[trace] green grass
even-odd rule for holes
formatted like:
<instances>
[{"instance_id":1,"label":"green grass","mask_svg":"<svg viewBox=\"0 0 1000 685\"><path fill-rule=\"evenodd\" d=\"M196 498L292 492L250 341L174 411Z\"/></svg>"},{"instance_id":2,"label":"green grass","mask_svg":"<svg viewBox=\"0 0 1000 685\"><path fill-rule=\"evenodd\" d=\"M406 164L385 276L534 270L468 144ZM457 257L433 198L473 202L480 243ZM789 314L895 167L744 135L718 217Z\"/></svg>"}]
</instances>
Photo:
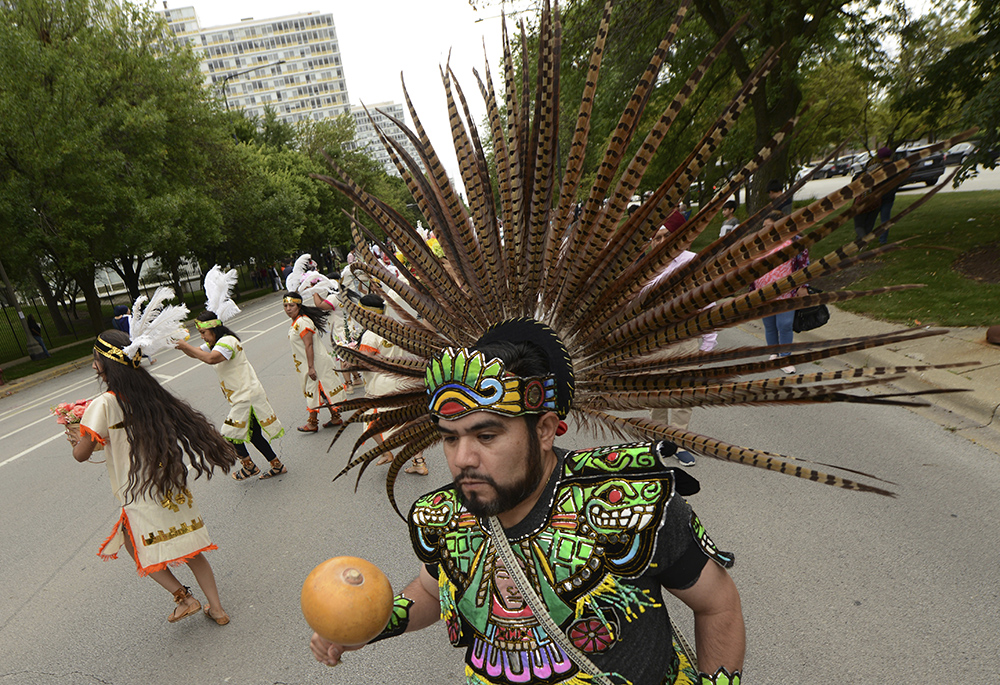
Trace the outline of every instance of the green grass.
<instances>
[{"instance_id":1,"label":"green grass","mask_svg":"<svg viewBox=\"0 0 1000 685\"><path fill-rule=\"evenodd\" d=\"M90 338L52 352L50 357L41 360L26 362L4 368L4 378L7 382L20 378L57 366L86 357L92 353L94 342Z\"/></svg>"},{"instance_id":2,"label":"green grass","mask_svg":"<svg viewBox=\"0 0 1000 685\"><path fill-rule=\"evenodd\" d=\"M997 324L1000 284L973 279L955 270L954 265L958 257L975 248L1000 243L1000 191L940 193L890 229L890 242L905 241L903 248L873 259L832 280L816 283L819 287L861 290L900 284L926 284L922 288L906 291L866 297L840 304L844 309L874 318L910 325L983 326ZM814 260L855 239L853 222L850 221L811 249L810 254ZM694 243L693 249L700 249L717 237L720 220L716 220ZM921 194L908 192L897 196L893 209L894 214L911 205Z\"/></svg>"}]
</instances>

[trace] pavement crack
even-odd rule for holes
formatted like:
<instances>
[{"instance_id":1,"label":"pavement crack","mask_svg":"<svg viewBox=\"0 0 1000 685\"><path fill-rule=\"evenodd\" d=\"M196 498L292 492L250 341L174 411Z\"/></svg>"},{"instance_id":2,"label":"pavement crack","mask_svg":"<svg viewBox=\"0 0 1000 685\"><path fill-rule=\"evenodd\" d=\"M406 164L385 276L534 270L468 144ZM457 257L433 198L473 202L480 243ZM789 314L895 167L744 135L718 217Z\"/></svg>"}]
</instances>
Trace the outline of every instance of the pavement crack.
<instances>
[{"instance_id":1,"label":"pavement crack","mask_svg":"<svg viewBox=\"0 0 1000 685\"><path fill-rule=\"evenodd\" d=\"M106 685L112 685L112 681L104 679L94 674L86 673L79 671L70 671L59 673L55 673L43 671L18 671L0 674L0 681L10 678L14 678L20 676L48 676L54 678L64 678L74 676L81 676Z\"/></svg>"}]
</instances>

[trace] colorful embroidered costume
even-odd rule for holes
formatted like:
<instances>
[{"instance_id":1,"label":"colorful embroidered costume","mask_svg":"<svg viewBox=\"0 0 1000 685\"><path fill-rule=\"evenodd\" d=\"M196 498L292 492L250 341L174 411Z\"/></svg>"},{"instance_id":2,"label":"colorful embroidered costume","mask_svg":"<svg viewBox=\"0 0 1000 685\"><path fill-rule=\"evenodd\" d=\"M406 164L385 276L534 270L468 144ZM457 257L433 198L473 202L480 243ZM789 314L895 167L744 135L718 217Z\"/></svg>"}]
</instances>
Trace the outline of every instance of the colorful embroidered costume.
<instances>
[{"instance_id":1,"label":"colorful embroidered costume","mask_svg":"<svg viewBox=\"0 0 1000 685\"><path fill-rule=\"evenodd\" d=\"M227 360L213 365L219 378L221 389L232 407L220 430L224 437L234 443L245 443L251 439L250 424L251 413L255 416L269 442L284 435L284 430L269 403L265 392L253 368L247 359L241 343L236 337L228 335L219 339L211 349L206 343L200 347L206 351L219 351Z\"/></svg>"},{"instance_id":2,"label":"colorful embroidered costume","mask_svg":"<svg viewBox=\"0 0 1000 685\"><path fill-rule=\"evenodd\" d=\"M81 422L81 432L105 447L106 465L112 489L122 506L122 512L111 535L100 546L97 554L106 560L116 558L127 533L136 552L137 569L140 576L165 569L169 565L180 564L201 552L217 549L210 539L202 517L190 491L186 488L179 492L171 492L162 500L153 495L138 497L128 503L125 494L130 466L130 447L123 423L123 412L114 394L106 391L94 400L87 408Z\"/></svg>"},{"instance_id":3,"label":"colorful embroidered costume","mask_svg":"<svg viewBox=\"0 0 1000 685\"><path fill-rule=\"evenodd\" d=\"M340 380L338 380L332 357L326 350L319 338L315 324L309 317L302 315L294 320L289 330L288 336L296 371L301 377L302 390L309 412L314 413L327 402L320 398L322 394L332 403L343 390ZM313 362L317 377L316 381L308 377L308 364L303 337L308 332L313 333Z\"/></svg>"},{"instance_id":4,"label":"colorful embroidered costume","mask_svg":"<svg viewBox=\"0 0 1000 685\"><path fill-rule=\"evenodd\" d=\"M650 649L649 644L667 644L671 631L660 588L685 589L695 582L708 558L727 568L733 565L733 556L717 550L682 495L697 492L698 482L686 474L662 467L649 444L636 444L567 453L560 451L560 463L530 515L505 532L525 574L571 642L620 683L694 683L696 675L678 650ZM409 515L412 547L433 576L439 578L442 617L453 645L467 647L467 683L586 683L571 659L545 633L518 592L497 555L484 522L464 509L451 485L419 498Z\"/></svg>"}]
</instances>

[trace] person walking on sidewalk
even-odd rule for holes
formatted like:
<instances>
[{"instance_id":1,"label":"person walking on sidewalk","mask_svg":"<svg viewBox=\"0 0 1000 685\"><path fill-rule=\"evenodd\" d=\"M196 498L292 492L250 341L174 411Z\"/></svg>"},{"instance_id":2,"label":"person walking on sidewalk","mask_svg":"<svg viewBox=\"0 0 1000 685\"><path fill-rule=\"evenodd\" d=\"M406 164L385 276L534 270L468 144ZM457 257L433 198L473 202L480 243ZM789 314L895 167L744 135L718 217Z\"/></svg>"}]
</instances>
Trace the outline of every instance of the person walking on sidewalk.
<instances>
[{"instance_id":1,"label":"person walking on sidewalk","mask_svg":"<svg viewBox=\"0 0 1000 685\"><path fill-rule=\"evenodd\" d=\"M283 299L283 309L292 322L288 335L296 371L301 377L301 388L307 404L308 418L306 424L297 428L300 432L315 433L319 428L318 420L320 408L327 407L332 415L323 427L331 427L343 424L334 402L342 396L343 388L337 377L332 357L326 350L316 333L326 333L325 326L328 312L304 304L300 293L287 291Z\"/></svg>"},{"instance_id":2,"label":"person walking on sidewalk","mask_svg":"<svg viewBox=\"0 0 1000 685\"><path fill-rule=\"evenodd\" d=\"M768 346L792 344L794 336L793 326L795 311L788 311L763 317L762 321L765 333L765 339ZM751 290L759 290L774 282L784 279L800 269L808 266L809 260L808 249L802 252L756 279L751 286ZM777 211L773 211L763 220L763 229L768 229L776 222L783 219L784 215ZM789 239L779 244L767 253L764 257L787 247L793 242ZM798 288L777 296L775 300L791 298L798 293ZM793 374L796 370L792 364L780 368L785 374ZM770 360L789 356L789 351L770 355Z\"/></svg>"},{"instance_id":3,"label":"person walking on sidewalk","mask_svg":"<svg viewBox=\"0 0 1000 685\"><path fill-rule=\"evenodd\" d=\"M199 612L203 607L168 567L187 563L208 601L203 612L221 626L229 622L218 592L214 574L203 552L218 549L211 541L203 519L187 483L188 469L210 478L217 468L227 473L237 460L232 447L218 434L203 415L164 389L140 364L140 352L131 350L132 342L124 332L109 329L95 340L93 368L108 389L89 404L82 418L79 436L68 435L77 462L88 461L98 444L103 446L106 466L113 492L123 508L111 534L101 545L97 553L105 560L115 559L122 545L135 562L139 577L149 576L172 595L177 606L166 618L171 624Z\"/></svg>"}]
</instances>

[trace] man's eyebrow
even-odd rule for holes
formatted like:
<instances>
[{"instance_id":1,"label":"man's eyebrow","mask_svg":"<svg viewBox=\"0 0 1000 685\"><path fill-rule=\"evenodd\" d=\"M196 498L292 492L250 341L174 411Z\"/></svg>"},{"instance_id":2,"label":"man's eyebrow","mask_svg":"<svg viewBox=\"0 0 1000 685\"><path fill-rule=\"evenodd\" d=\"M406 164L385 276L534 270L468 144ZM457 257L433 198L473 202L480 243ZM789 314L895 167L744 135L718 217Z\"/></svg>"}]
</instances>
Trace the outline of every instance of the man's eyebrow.
<instances>
[{"instance_id":1,"label":"man's eyebrow","mask_svg":"<svg viewBox=\"0 0 1000 685\"><path fill-rule=\"evenodd\" d=\"M466 432L470 433L492 428L495 429L501 429L505 426L498 418L488 418L471 426ZM440 433L454 435L458 432L445 427L440 421L437 426Z\"/></svg>"}]
</instances>

